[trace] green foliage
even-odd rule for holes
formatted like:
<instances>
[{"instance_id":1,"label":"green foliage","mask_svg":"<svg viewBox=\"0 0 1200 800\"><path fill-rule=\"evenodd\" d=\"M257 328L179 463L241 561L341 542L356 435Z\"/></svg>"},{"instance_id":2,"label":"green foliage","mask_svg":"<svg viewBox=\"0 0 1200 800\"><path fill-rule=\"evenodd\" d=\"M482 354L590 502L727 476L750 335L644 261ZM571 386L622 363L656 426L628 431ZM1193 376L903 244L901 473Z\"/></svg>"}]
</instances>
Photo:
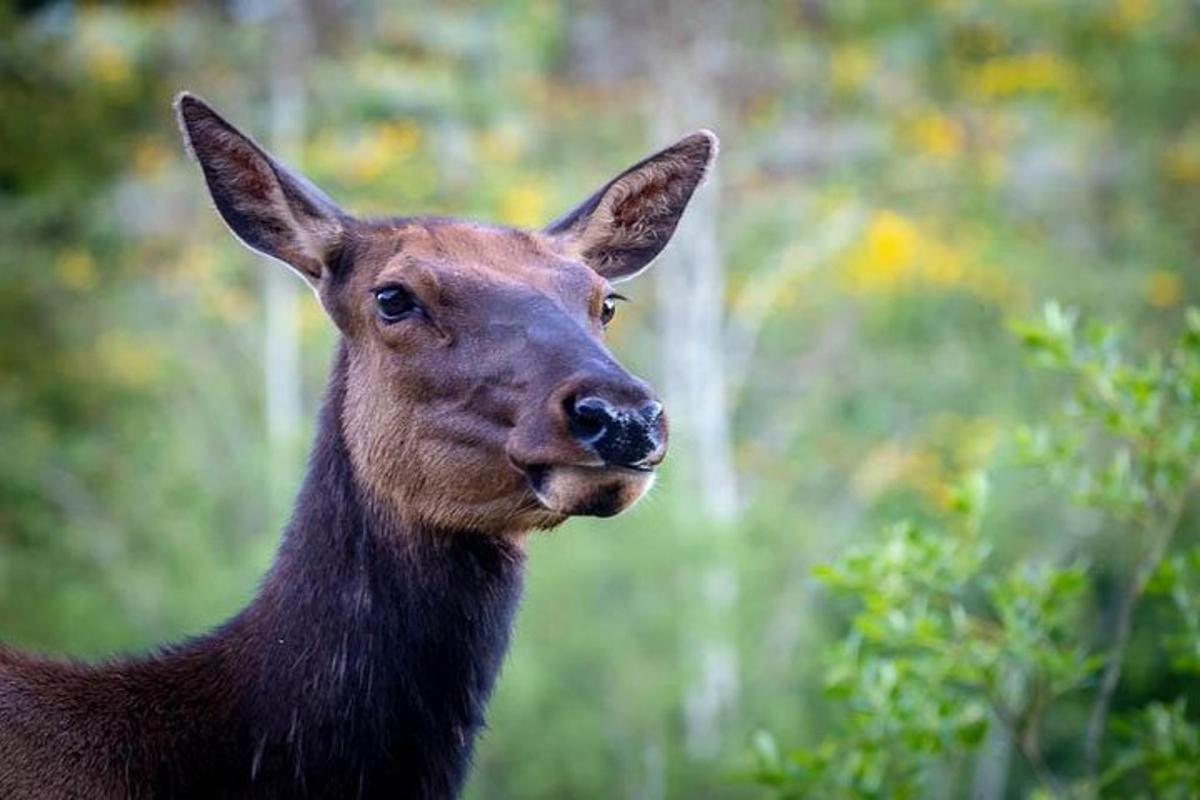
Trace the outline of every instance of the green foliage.
<instances>
[{"instance_id":1,"label":"green foliage","mask_svg":"<svg viewBox=\"0 0 1200 800\"><path fill-rule=\"evenodd\" d=\"M1177 615L1179 625L1166 632L1162 642L1165 651L1170 655L1172 668L1178 672L1200 675L1200 548L1194 548L1187 552L1176 553L1165 560L1152 578L1147 588L1149 593L1169 596Z\"/></svg>"},{"instance_id":2,"label":"green foliage","mask_svg":"<svg viewBox=\"0 0 1200 800\"><path fill-rule=\"evenodd\" d=\"M1088 566L1084 541L1069 558L1005 563L993 556L983 519L987 482L976 474L953 492L945 525L936 528L909 522L892 527L878 541L856 547L815 572L829 591L850 601L849 623L825 670L827 698L836 710L833 730L817 744L783 754L768 733L757 735L757 781L784 796L926 797L962 784L963 765L985 744L990 730L1014 743L1043 792L1056 796L1124 795L1149 788L1156 796L1195 797L1200 729L1187 715L1185 699L1148 703L1113 721L1108 718L1139 601L1144 591L1170 596L1176 612L1164 640L1173 671L1196 674L1200 637L1200 551L1168 552L1200 470L1200 313L1189 309L1183 333L1171 348L1129 361L1113 328L1096 324L1079 333L1075 314L1051 302L1040 321L1013 326L1036 363L1067 377L1073 393L1053 423L1017 435L1024 463L1034 464L1077 502L1101 511L1128 540L1138 566L1125 579L1114 627L1096 640L1090 635L1088 613L1099 575ZM1049 763L1041 746L1050 716L1081 702L1092 710L1087 733ZM1110 732L1120 741L1104 748ZM1105 765L1091 763L1104 752Z\"/></svg>"},{"instance_id":3,"label":"green foliage","mask_svg":"<svg viewBox=\"0 0 1200 800\"><path fill-rule=\"evenodd\" d=\"M1200 725L1188 718L1185 700L1179 699L1169 704L1155 702L1113 726L1130 743L1103 778L1101 786L1117 788L1122 782L1127 784L1124 794L1112 793L1118 796L1146 796L1176 800L1196 797L1200 792Z\"/></svg>"},{"instance_id":4,"label":"green foliage","mask_svg":"<svg viewBox=\"0 0 1200 800\"><path fill-rule=\"evenodd\" d=\"M1111 626L1157 527L1165 525L1191 437L1176 357L1131 361L1064 311L1021 333L1071 378L1030 376L999 321L1028 314L1034 298L1057 296L1121 324L1131 339L1161 348L1183 305L1196 301L1200 222L1200 18L1190 0L1022 0L625 3L506 0L492 3L308 1L313 40L301 67L306 120L287 159L356 213L448 213L537 226L586 196L616 169L693 126L714 126L725 142L718 175L701 197L718 203L725 297L726 364L742 510L736 522L711 525L681 473L693 440L684 415L673 416L673 450L653 496L629 515L533 538L527 596L469 789L473 798L747 797L758 789L727 777L757 726L805 747L767 759L791 791L961 794L995 763L1015 796L1036 781L1023 759L1010 759L984 681L1011 715L1028 713L1041 693L1056 697L1036 728L1045 762L1066 783L1085 774L1081 744L1112 641ZM81 657L146 646L213 626L252 594L287 514L262 487L296 482L303 458L271 459L264 434L262 262L234 243L210 209L167 109L173 92L189 87L272 147L281 42L267 3L153 3L0 2L0 640ZM1200 703L1194 680L1198 602L1191 508L1139 606L1104 745L1105 791L1143 791L1152 764L1177 758ZM700 669L696 641L719 634L736 662L735 701L719 719L721 757L689 750L688 698ZM652 384L669 391L659 366L689 354L662 352L655 270L623 290L635 298L610 329L612 350ZM319 401L333 334L307 295L298 310L306 419ZM978 471L1017 418L1047 422L1017 435L1039 478L993 472L986 510ZM905 517L890 554L863 555L861 534ZM1138 713L1157 704L1182 719L1155 745ZM717 564L733 577L713 614L705 578ZM1043 416L1064 379L1081 395L1058 419ZM831 560L835 587L811 580L812 564Z\"/></svg>"},{"instance_id":5,"label":"green foliage","mask_svg":"<svg viewBox=\"0 0 1200 800\"><path fill-rule=\"evenodd\" d=\"M1016 330L1039 363L1072 377L1075 387L1073 400L1054 424L1019 432L1019 440L1029 460L1042 464L1071 490L1075 499L1112 515L1154 528L1177 518L1200 456L1200 351L1200 312L1190 308L1186 314L1186 329L1177 345L1165 353L1155 352L1139 362L1128 362L1119 350L1117 331L1110 325L1092 324L1079 333L1074 315L1050 303L1042 325L1017 325Z\"/></svg>"}]
</instances>

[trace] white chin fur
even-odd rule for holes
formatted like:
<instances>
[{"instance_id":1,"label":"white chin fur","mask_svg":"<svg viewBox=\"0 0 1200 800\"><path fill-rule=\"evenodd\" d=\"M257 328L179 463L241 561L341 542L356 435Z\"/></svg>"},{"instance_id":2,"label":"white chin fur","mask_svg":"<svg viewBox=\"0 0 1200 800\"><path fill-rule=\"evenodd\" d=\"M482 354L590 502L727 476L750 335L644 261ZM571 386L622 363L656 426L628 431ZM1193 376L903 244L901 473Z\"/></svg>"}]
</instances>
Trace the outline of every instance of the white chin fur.
<instances>
[{"instance_id":1,"label":"white chin fur","mask_svg":"<svg viewBox=\"0 0 1200 800\"><path fill-rule=\"evenodd\" d=\"M643 472L617 467L610 468L570 466L547 467L544 477L533 488L538 499L548 510L565 515L581 515L607 517L620 513L631 507L647 493L656 477L654 472Z\"/></svg>"}]
</instances>

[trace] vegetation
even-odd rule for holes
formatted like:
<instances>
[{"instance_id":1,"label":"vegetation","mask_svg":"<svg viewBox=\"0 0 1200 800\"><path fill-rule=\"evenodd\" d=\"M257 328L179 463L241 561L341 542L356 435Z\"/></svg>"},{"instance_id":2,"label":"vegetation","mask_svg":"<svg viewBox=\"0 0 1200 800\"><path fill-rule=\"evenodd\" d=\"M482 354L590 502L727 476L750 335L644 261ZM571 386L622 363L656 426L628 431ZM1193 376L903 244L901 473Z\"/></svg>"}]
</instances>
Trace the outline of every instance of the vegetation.
<instances>
[{"instance_id":1,"label":"vegetation","mask_svg":"<svg viewBox=\"0 0 1200 800\"><path fill-rule=\"evenodd\" d=\"M232 242L209 211L168 112L173 92L187 87L213 101L359 213L453 213L530 226L550 220L622 165L693 127L714 127L724 139L721 166L655 271L621 288L630 297L610 329L613 349L667 394L673 449L654 496L617 521L578 520L532 543L528 592L469 792L476 798L854 796L1194 796L1196 789L1200 607L1195 491L1196 321L1182 310L1197 301L1200 240L1200 10L1189 0L982 0L639 3L625 0L458 2L24 2L0 4L0 639L17 645L88 658L204 630L244 603L269 560L297 483L333 337L310 298L265 281L271 268ZM1122 337L1058 308L1016 332L1045 370L1030 371L1005 321L1030 318L1053 296L1088 320L1113 319Z\"/></svg>"},{"instance_id":2,"label":"vegetation","mask_svg":"<svg viewBox=\"0 0 1200 800\"><path fill-rule=\"evenodd\" d=\"M1143 699L1113 718L1113 705L1146 594L1164 597L1165 626L1176 629L1157 646L1171 674L1189 678L1200 668L1200 577L1197 545L1176 545L1182 515L1200 476L1200 311L1188 311L1186 329L1176 346L1133 363L1121 355L1113 327L1097 325L1078 335L1074 315L1051 303L1042 323L1017 328L1038 361L1071 377L1072 397L1054 423L1017 434L1020 455L1052 480L1071 501L1098 512L1096 530L1073 538L1053 517L1040 521L1039 534L1057 540L1058 554L1040 561L999 557L983 523L987 480L978 474L952 492L945 529L908 522L892 527L880 541L853 548L817 574L830 589L854 601L848 631L836 647L825 675L826 691L837 710L834 732L814 746L782 755L770 734L759 734L757 780L787 796L923 797L953 791L964 795L972 777L964 768L970 757L993 759L992 769L975 775L975 789L999 797L1004 791L979 781L1004 781L1009 748L1015 747L1038 795L1059 797L1138 796L1192 797L1200 792L1199 727L1186 716L1190 693ZM1088 599L1110 596L1111 631L1097 635L1085 617ZM1121 553L1124 566L1112 576L1096 569L1092 558L1106 544ZM1047 733L1074 732L1073 741L1058 742L1052 769L1044 745Z\"/></svg>"}]
</instances>

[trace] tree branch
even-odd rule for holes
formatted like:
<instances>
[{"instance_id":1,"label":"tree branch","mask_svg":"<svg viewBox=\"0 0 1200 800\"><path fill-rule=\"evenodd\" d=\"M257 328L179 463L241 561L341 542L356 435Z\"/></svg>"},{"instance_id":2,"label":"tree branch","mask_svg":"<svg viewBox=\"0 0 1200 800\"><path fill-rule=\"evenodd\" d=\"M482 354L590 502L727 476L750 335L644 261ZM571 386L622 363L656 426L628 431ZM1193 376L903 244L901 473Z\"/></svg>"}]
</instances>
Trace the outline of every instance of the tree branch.
<instances>
[{"instance_id":1,"label":"tree branch","mask_svg":"<svg viewBox=\"0 0 1200 800\"><path fill-rule=\"evenodd\" d=\"M1066 792L1057 776L1049 769L1042 756L1037 736L1037 715L1032 715L1021 725L1000 701L989 692L988 698L997 719L1007 728L1009 736L1037 779L1053 797L1066 797Z\"/></svg>"},{"instance_id":2,"label":"tree branch","mask_svg":"<svg viewBox=\"0 0 1200 800\"><path fill-rule=\"evenodd\" d=\"M1197 476L1192 474L1164 516L1161 528L1150 551L1139 565L1121 601L1116 624L1115 639L1087 725L1084 750L1085 774L1089 785L1094 783L1099 767L1102 745L1113 698L1119 683L1131 635L1135 613L1149 581L1163 559L1178 527L1189 494L1188 490Z\"/></svg>"}]
</instances>

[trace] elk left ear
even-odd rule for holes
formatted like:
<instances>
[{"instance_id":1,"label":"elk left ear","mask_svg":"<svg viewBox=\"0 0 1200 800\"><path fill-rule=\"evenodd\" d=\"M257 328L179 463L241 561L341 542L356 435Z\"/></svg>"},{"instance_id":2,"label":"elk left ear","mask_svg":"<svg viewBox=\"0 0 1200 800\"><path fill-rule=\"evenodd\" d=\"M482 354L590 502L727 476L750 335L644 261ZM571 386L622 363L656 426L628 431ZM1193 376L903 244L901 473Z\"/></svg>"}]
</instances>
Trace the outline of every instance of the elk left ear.
<instances>
[{"instance_id":1,"label":"elk left ear","mask_svg":"<svg viewBox=\"0 0 1200 800\"><path fill-rule=\"evenodd\" d=\"M582 260L609 281L631 278L646 268L667 244L695 190L707 174L718 153L719 140L710 130L700 130L638 163L619 175L579 206L546 227L545 232L555 238L565 252Z\"/></svg>"},{"instance_id":2,"label":"elk left ear","mask_svg":"<svg viewBox=\"0 0 1200 800\"><path fill-rule=\"evenodd\" d=\"M176 110L186 145L201 167L212 198L220 215L238 238L251 248L290 266L315 287L330 273L332 260L342 236L347 216L329 197L303 177L290 171L200 99L188 93L181 93L176 100Z\"/></svg>"}]
</instances>

